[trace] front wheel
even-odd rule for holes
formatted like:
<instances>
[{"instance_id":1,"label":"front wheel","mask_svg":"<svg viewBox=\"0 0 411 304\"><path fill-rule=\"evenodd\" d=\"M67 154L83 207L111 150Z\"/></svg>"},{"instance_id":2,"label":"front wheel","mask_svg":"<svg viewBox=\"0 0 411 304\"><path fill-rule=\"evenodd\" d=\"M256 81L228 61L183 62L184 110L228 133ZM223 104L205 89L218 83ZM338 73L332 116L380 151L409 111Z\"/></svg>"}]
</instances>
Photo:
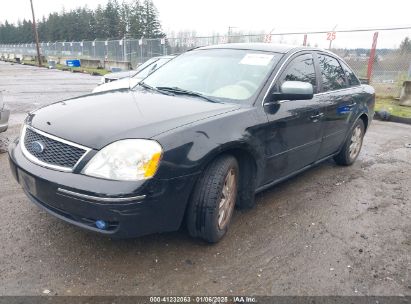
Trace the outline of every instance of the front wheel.
<instances>
[{"instance_id":1,"label":"front wheel","mask_svg":"<svg viewBox=\"0 0 411 304\"><path fill-rule=\"evenodd\" d=\"M353 128L350 134L347 138L340 152L334 158L337 164L341 165L346 166L353 164L357 158L361 150L363 139L365 133L365 129L364 122L360 119L358 119Z\"/></svg>"},{"instance_id":2,"label":"front wheel","mask_svg":"<svg viewBox=\"0 0 411 304\"><path fill-rule=\"evenodd\" d=\"M237 198L239 179L239 167L236 160L233 156L227 155L219 158L209 165L197 183L187 211L187 227L191 236L203 238L205 240L212 243L218 242L226 233L233 213Z\"/></svg>"}]
</instances>

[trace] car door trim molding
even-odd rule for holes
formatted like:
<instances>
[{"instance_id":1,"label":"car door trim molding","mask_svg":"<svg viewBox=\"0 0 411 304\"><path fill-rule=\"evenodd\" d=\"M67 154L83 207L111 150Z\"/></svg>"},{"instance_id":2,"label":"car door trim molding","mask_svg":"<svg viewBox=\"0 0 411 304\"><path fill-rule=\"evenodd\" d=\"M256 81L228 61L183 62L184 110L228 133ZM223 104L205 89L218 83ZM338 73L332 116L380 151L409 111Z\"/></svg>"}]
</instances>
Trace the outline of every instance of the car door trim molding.
<instances>
[{"instance_id":1,"label":"car door trim molding","mask_svg":"<svg viewBox=\"0 0 411 304\"><path fill-rule=\"evenodd\" d=\"M312 145L323 142L321 137L320 139L311 141L302 145L297 146L287 150L281 152L273 155L269 155L266 159L269 160L276 157L281 155L287 153L300 150L301 149L311 145Z\"/></svg>"},{"instance_id":2,"label":"car door trim molding","mask_svg":"<svg viewBox=\"0 0 411 304\"><path fill-rule=\"evenodd\" d=\"M334 90L324 92L320 92L313 95L315 96L319 96L324 95L331 93L336 93L348 90L354 88L352 87L349 87L345 88Z\"/></svg>"},{"instance_id":3,"label":"car door trim molding","mask_svg":"<svg viewBox=\"0 0 411 304\"><path fill-rule=\"evenodd\" d=\"M263 191L290 178L299 174L319 164L328 159L329 159L338 154L339 153L335 153L320 159L308 165L289 174L283 177L279 178L275 180L262 185L257 188L256 187L255 193L258 193Z\"/></svg>"}]
</instances>

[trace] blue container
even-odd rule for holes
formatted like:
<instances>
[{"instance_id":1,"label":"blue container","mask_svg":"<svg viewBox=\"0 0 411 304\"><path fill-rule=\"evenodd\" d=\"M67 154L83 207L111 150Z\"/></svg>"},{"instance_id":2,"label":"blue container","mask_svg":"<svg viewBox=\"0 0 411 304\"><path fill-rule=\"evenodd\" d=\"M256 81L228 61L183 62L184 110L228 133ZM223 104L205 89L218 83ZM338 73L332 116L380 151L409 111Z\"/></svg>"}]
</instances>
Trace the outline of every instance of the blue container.
<instances>
[{"instance_id":1,"label":"blue container","mask_svg":"<svg viewBox=\"0 0 411 304\"><path fill-rule=\"evenodd\" d=\"M111 72L113 73L120 72L123 70L121 68L117 67L111 67Z\"/></svg>"},{"instance_id":2,"label":"blue container","mask_svg":"<svg viewBox=\"0 0 411 304\"><path fill-rule=\"evenodd\" d=\"M74 60L66 60L66 65L69 67L80 67L81 65L80 60L76 59Z\"/></svg>"}]
</instances>

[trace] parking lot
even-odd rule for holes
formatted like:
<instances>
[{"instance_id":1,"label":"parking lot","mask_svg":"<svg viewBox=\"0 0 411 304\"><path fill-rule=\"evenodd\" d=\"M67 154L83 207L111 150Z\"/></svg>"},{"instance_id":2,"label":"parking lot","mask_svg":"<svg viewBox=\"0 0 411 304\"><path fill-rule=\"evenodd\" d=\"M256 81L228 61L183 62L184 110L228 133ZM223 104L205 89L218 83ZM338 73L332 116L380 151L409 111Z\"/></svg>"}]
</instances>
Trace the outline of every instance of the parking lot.
<instances>
[{"instance_id":1,"label":"parking lot","mask_svg":"<svg viewBox=\"0 0 411 304\"><path fill-rule=\"evenodd\" d=\"M190 238L183 229L177 232L127 240L113 240L81 230L57 219L40 210L27 199L20 187L12 178L8 165L7 153L0 154L0 295L38 295L49 289L51 295L188 295L197 294L228 295L232 294L273 295L411 295L411 149L405 146L411 142L411 126L384 122L374 121L366 135L363 149L357 162L352 167L339 167L332 161L328 161L296 177L258 195L256 208L246 212L236 212L228 234L219 244L212 245ZM97 85L99 77L0 62L0 91L12 112L10 129L4 134L0 134L0 148L17 135L26 111L63 99L88 93Z\"/></svg>"}]
</instances>

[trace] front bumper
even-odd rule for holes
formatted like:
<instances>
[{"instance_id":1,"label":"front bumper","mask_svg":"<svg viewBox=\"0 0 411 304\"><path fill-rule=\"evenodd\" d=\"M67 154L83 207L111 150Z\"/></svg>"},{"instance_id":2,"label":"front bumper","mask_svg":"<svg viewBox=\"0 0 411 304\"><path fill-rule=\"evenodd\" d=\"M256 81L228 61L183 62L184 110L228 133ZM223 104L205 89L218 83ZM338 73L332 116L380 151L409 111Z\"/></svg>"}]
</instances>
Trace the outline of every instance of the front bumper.
<instances>
[{"instance_id":1,"label":"front bumper","mask_svg":"<svg viewBox=\"0 0 411 304\"><path fill-rule=\"evenodd\" d=\"M67 222L88 230L115 237L122 238L135 237L160 232L175 231L180 227L190 193L196 179L197 174L167 180L153 179L143 182L125 182L104 180L79 174L56 171L42 167L29 161L22 153L19 143L15 141L9 146L9 160L11 169L14 176L21 185L29 199L38 206L55 216ZM108 225L106 229L99 229L96 225L97 220L104 220Z\"/></svg>"},{"instance_id":2,"label":"front bumper","mask_svg":"<svg viewBox=\"0 0 411 304\"><path fill-rule=\"evenodd\" d=\"M4 110L0 110L0 133L3 132L5 132L8 128L8 122L10 114L10 111L6 109L2 109Z\"/></svg>"}]
</instances>

